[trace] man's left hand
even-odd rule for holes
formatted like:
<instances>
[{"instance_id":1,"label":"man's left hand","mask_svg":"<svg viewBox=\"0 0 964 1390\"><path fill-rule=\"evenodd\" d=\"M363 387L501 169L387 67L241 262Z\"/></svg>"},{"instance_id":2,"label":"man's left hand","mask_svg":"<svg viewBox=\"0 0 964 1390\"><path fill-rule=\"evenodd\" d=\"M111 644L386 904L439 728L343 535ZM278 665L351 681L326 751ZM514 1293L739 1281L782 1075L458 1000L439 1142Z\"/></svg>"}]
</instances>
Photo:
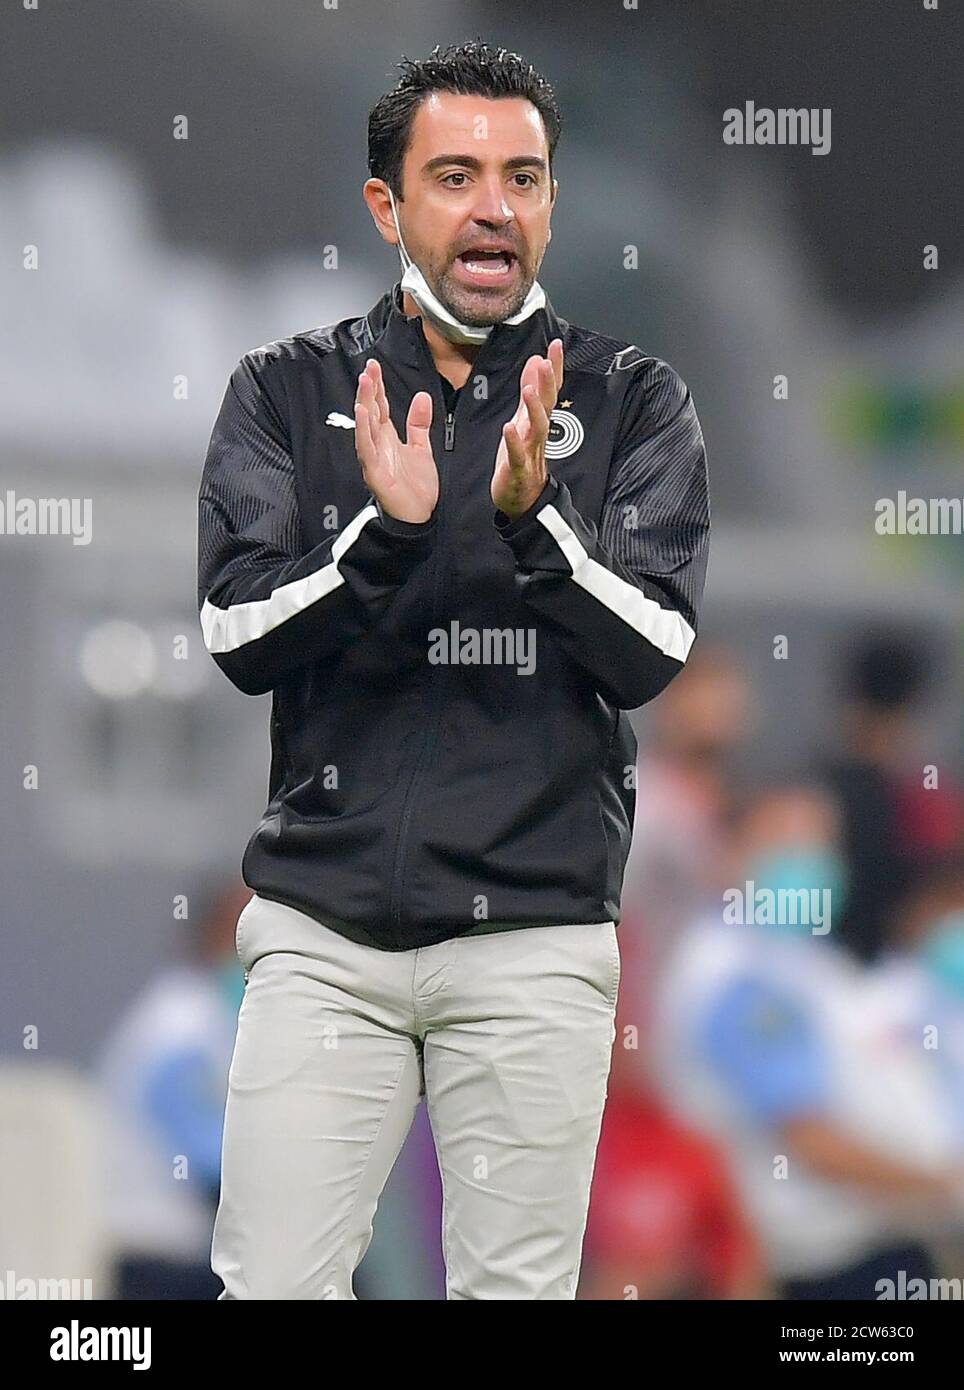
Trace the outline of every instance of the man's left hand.
<instances>
[{"instance_id":1,"label":"man's left hand","mask_svg":"<svg viewBox=\"0 0 964 1390\"><path fill-rule=\"evenodd\" d=\"M563 382L563 347L561 338L550 341L547 358L535 355L528 359L521 374L519 405L512 419L503 426L491 487L491 496L495 506L510 516L518 516L535 502L545 487L548 476L545 455L550 413L554 407Z\"/></svg>"}]
</instances>

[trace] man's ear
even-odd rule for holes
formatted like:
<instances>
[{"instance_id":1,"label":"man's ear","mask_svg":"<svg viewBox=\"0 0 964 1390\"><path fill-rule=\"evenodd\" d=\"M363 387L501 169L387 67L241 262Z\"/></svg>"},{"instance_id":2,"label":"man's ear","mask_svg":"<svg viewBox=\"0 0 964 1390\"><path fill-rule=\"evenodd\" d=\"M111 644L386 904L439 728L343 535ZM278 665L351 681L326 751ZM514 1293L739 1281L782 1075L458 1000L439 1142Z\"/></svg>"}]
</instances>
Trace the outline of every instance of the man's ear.
<instances>
[{"instance_id":1,"label":"man's ear","mask_svg":"<svg viewBox=\"0 0 964 1390\"><path fill-rule=\"evenodd\" d=\"M369 178L363 186L363 196L378 230L383 239L392 246L398 246L398 235L392 213L391 204L388 194L388 187L385 181L377 178Z\"/></svg>"}]
</instances>

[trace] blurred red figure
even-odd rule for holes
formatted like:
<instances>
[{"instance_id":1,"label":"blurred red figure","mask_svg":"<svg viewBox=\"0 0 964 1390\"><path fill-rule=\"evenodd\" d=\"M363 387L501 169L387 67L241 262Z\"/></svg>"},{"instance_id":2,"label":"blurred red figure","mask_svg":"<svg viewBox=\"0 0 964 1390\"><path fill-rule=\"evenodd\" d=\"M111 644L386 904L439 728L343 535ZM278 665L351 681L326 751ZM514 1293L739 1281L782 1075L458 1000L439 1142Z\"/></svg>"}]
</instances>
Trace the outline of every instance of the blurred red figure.
<instances>
[{"instance_id":1,"label":"blurred red figure","mask_svg":"<svg viewBox=\"0 0 964 1390\"><path fill-rule=\"evenodd\" d=\"M625 1043L634 1039L618 1021L612 1076L595 1169L585 1245L586 1264L579 1290L580 1299L725 1299L754 1298L766 1296L762 1251L740 1201L721 1148L673 1116L652 1087L640 1080L641 1066Z\"/></svg>"},{"instance_id":2,"label":"blurred red figure","mask_svg":"<svg viewBox=\"0 0 964 1390\"><path fill-rule=\"evenodd\" d=\"M636 770L637 795L633 842L623 887L621 937L622 973L612 1071L591 1196L586 1241L586 1265L578 1296L586 1299L727 1298L759 1296L763 1287L762 1258L717 1145L673 1117L648 1082L645 1035L651 992L664 954L684 925L705 910L707 896L713 892L722 851L724 827L734 791L733 764L751 728L752 700L744 674L728 650L711 646L696 650L679 678L652 709L652 744L641 752Z\"/></svg>"}]
</instances>

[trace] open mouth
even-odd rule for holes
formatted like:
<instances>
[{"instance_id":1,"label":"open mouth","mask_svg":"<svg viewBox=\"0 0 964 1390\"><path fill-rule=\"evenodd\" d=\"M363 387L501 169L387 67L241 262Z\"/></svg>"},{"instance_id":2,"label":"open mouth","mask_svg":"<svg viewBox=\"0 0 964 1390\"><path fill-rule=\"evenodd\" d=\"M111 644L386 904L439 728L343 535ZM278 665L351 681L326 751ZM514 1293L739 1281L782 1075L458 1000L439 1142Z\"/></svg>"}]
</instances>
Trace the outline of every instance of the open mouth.
<instances>
[{"instance_id":1,"label":"open mouth","mask_svg":"<svg viewBox=\"0 0 964 1390\"><path fill-rule=\"evenodd\" d=\"M508 279L513 272L517 259L514 254L508 251L478 250L470 250L460 254L457 258L457 262L462 268L466 278L476 283L497 283Z\"/></svg>"}]
</instances>

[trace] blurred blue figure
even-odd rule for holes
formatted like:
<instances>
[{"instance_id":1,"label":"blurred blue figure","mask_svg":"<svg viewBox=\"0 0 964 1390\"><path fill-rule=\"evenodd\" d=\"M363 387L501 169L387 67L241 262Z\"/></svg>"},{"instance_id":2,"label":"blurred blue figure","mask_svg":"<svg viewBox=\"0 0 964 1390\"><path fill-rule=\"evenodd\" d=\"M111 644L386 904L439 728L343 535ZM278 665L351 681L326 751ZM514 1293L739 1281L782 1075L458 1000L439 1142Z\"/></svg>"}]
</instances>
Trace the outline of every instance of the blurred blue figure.
<instances>
[{"instance_id":1,"label":"blurred blue figure","mask_svg":"<svg viewBox=\"0 0 964 1390\"><path fill-rule=\"evenodd\" d=\"M922 1237L938 1217L961 1220L961 1180L933 1089L923 1073L921 1047L911 1047L895 1027L895 1010L883 1006L884 989L833 938L833 923L846 895L846 870L839 852L837 812L832 799L816 788L792 787L758 797L741 819L733 845L731 883L720 908L683 935L661 978L652 1023L656 1069L671 1105L722 1143L767 1252L776 1291L788 1298L875 1298L879 1278L931 1278L937 1273Z\"/></svg>"},{"instance_id":2,"label":"blurred blue figure","mask_svg":"<svg viewBox=\"0 0 964 1390\"><path fill-rule=\"evenodd\" d=\"M933 1099L935 1140L950 1154L964 1157L964 864L957 857L929 866L906 892L893 921L887 947L871 976L873 984L872 1004L900 1040L916 1055Z\"/></svg>"},{"instance_id":3,"label":"blurred blue figure","mask_svg":"<svg viewBox=\"0 0 964 1390\"><path fill-rule=\"evenodd\" d=\"M246 887L220 884L214 891L191 898L185 955L155 976L127 1008L102 1046L95 1071L107 1101L111 1127L106 1195L108 1226L116 1254L115 1297L120 1298L215 1299L221 1283L210 1270L211 1236L219 1189L222 1127L227 1081L245 978L234 947L237 920L251 893Z\"/></svg>"}]
</instances>

